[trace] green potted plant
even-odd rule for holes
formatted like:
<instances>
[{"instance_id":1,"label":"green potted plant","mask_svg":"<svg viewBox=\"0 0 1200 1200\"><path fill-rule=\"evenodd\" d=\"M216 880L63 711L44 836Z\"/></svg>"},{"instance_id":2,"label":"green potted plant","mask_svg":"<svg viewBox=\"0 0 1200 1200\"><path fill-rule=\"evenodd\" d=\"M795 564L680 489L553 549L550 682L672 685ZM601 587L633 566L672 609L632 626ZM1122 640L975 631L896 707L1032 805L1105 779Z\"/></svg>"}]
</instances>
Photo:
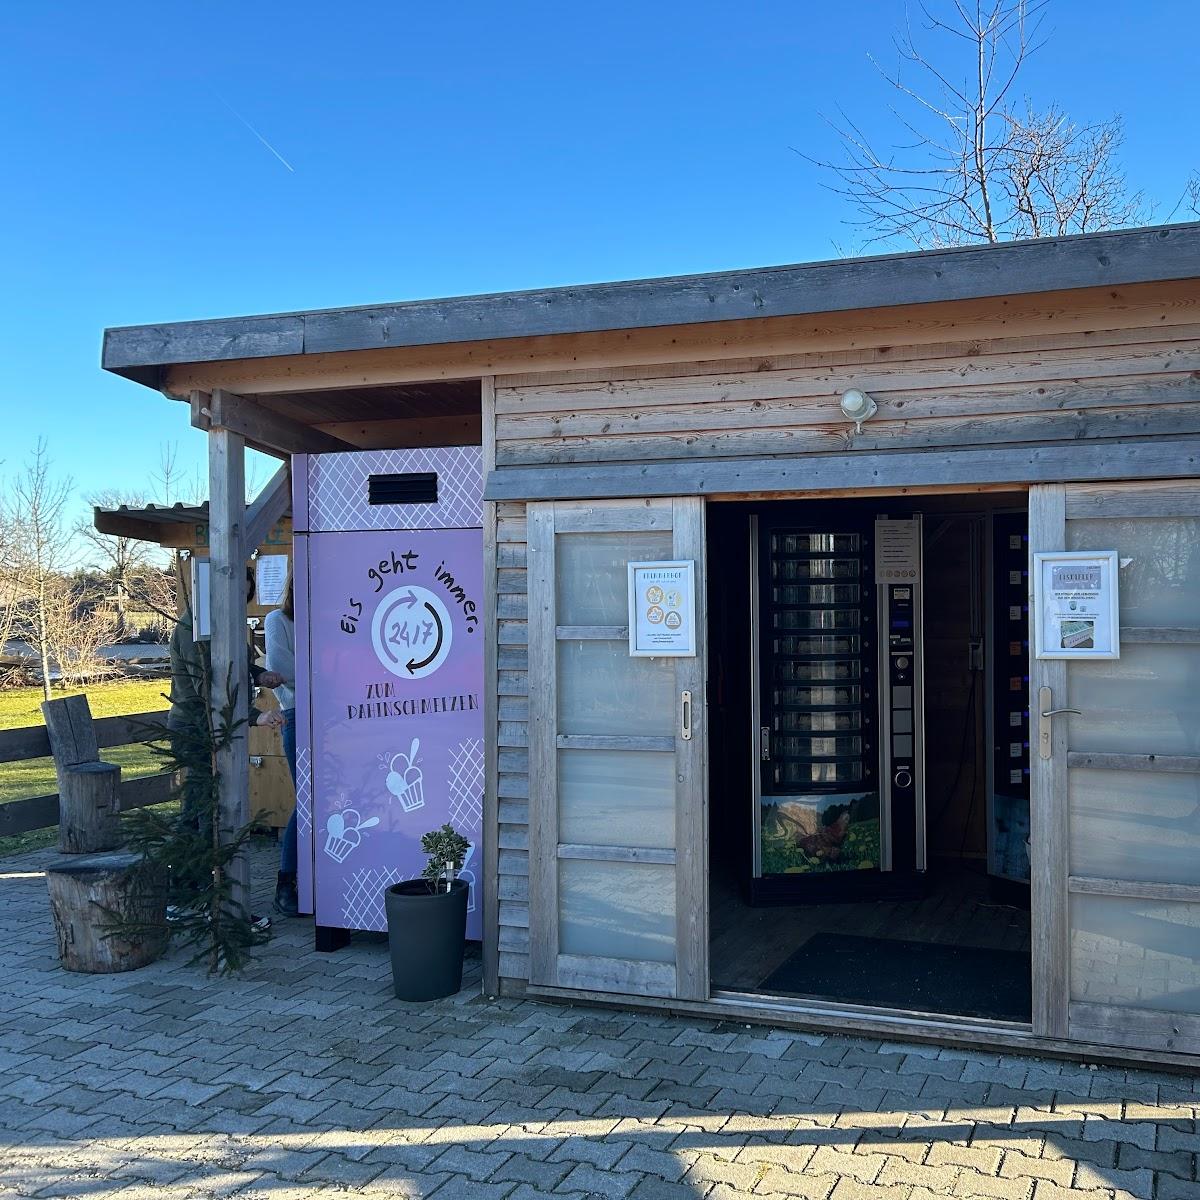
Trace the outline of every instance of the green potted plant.
<instances>
[{"instance_id":1,"label":"green potted plant","mask_svg":"<svg viewBox=\"0 0 1200 1200\"><path fill-rule=\"evenodd\" d=\"M395 997L407 1001L427 1001L455 994L461 988L469 885L457 877L471 844L449 824L423 835L420 845L428 860L422 877L391 885L384 895Z\"/></svg>"}]
</instances>

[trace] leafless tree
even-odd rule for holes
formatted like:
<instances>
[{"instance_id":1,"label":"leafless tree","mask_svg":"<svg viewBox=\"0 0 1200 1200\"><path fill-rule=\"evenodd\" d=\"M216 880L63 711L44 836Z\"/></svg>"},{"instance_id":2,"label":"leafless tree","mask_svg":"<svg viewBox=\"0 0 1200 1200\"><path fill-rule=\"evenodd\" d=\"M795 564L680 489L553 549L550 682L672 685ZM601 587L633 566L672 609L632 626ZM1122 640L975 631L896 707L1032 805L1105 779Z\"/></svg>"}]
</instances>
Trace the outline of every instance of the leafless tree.
<instances>
[{"instance_id":1,"label":"leafless tree","mask_svg":"<svg viewBox=\"0 0 1200 1200\"><path fill-rule=\"evenodd\" d=\"M101 649L114 643L117 633L117 617L106 602L104 590L95 579L74 580L56 574L48 580L44 591L43 618L50 658L57 664L60 681L66 686L79 686L116 673L116 665L101 658ZM49 689L44 682L43 691L48 697Z\"/></svg>"},{"instance_id":2,"label":"leafless tree","mask_svg":"<svg viewBox=\"0 0 1200 1200\"><path fill-rule=\"evenodd\" d=\"M168 505L179 503L195 506L201 506L207 498L208 484L207 473L197 465L189 475L179 466L178 442L160 442L159 457L159 468L152 478L157 483L161 503Z\"/></svg>"},{"instance_id":3,"label":"leafless tree","mask_svg":"<svg viewBox=\"0 0 1200 1200\"><path fill-rule=\"evenodd\" d=\"M131 605L137 612L149 615L161 641L168 639L170 628L178 618L178 571L175 564L179 551L172 551L167 564L150 564L133 571L129 578L129 597Z\"/></svg>"},{"instance_id":4,"label":"leafless tree","mask_svg":"<svg viewBox=\"0 0 1200 1200\"><path fill-rule=\"evenodd\" d=\"M900 143L885 153L877 149L860 125L842 113L833 124L845 154L838 160L810 159L834 176L833 190L855 207L867 244L898 238L924 248L1093 231L1137 223L1146 214L1141 194L1130 194L1115 156L1123 134L1119 115L1091 124L1076 124L1056 105L1040 109L1017 91L1023 63L1040 47L1040 28L1048 0L950 0L937 7L921 2L916 9L920 32L910 22L894 39L897 66L890 71L871 59L900 98L891 109Z\"/></svg>"},{"instance_id":5,"label":"leafless tree","mask_svg":"<svg viewBox=\"0 0 1200 1200\"><path fill-rule=\"evenodd\" d=\"M0 679L7 683L9 675L19 669L9 666L12 661L8 657L9 643L13 638L22 592L16 566L16 530L9 505L0 498Z\"/></svg>"},{"instance_id":6,"label":"leafless tree","mask_svg":"<svg viewBox=\"0 0 1200 1200\"><path fill-rule=\"evenodd\" d=\"M173 442L165 442L160 444L159 453L159 471L154 477L161 486L162 503L169 505L174 502L174 494L177 489L178 471L177 463L178 457L178 444Z\"/></svg>"},{"instance_id":7,"label":"leafless tree","mask_svg":"<svg viewBox=\"0 0 1200 1200\"><path fill-rule=\"evenodd\" d=\"M163 631L177 616L172 554L153 543L132 536L100 533L91 520L85 518L77 528L81 541L90 547L91 556L108 583L112 602L116 610L117 636L127 636L131 633L130 614L151 614L151 623ZM146 503L142 495L109 490L88 497L93 507L114 508L125 505L135 509ZM164 471L166 489L171 487L170 465Z\"/></svg>"},{"instance_id":8,"label":"leafless tree","mask_svg":"<svg viewBox=\"0 0 1200 1200\"><path fill-rule=\"evenodd\" d=\"M135 580L160 557L161 553L152 543L127 535L102 533L97 529L90 515L80 520L77 530L80 543L88 548L89 557L108 582L116 612L117 635L124 636L128 631L128 617ZM137 509L146 502L140 494L125 493L110 489L87 496L87 501L94 508L114 509L124 505Z\"/></svg>"},{"instance_id":9,"label":"leafless tree","mask_svg":"<svg viewBox=\"0 0 1200 1200\"><path fill-rule=\"evenodd\" d=\"M56 641L62 641L61 633L51 627L63 610L60 591L69 587L65 577L74 564L70 530L65 517L71 493L71 480L54 476L46 442L40 439L29 461L12 486L12 495L7 506L13 534L3 569L11 577L18 594L12 633L29 643L38 655L44 698L50 699L50 672Z\"/></svg>"}]
</instances>

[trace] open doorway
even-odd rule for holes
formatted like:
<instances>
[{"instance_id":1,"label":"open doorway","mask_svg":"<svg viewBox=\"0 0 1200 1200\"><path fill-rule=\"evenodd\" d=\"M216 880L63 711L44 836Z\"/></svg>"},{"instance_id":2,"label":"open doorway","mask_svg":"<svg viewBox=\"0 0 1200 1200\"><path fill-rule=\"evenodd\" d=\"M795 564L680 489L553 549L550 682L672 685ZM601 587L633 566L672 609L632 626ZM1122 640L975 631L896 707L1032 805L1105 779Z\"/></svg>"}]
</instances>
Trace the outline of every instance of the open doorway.
<instances>
[{"instance_id":1,"label":"open doorway","mask_svg":"<svg viewBox=\"0 0 1200 1200\"><path fill-rule=\"evenodd\" d=\"M1030 1021L1029 760L1026 500L1022 493L841 500L712 503L708 507L709 556L711 977L713 989L1017 1022Z\"/></svg>"}]
</instances>

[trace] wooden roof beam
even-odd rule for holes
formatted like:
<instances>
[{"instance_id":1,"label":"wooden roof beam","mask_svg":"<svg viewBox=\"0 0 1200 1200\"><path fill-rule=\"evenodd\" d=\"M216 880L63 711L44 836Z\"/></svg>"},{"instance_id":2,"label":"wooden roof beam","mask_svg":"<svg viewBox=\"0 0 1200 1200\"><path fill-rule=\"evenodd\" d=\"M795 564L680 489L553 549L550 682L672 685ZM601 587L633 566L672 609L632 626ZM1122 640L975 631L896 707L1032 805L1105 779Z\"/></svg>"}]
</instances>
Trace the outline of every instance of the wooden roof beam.
<instances>
[{"instance_id":1,"label":"wooden roof beam","mask_svg":"<svg viewBox=\"0 0 1200 1200\"><path fill-rule=\"evenodd\" d=\"M291 488L290 465L281 465L266 486L246 511L242 530L243 558L247 559L264 541L277 522L291 510Z\"/></svg>"},{"instance_id":2,"label":"wooden roof beam","mask_svg":"<svg viewBox=\"0 0 1200 1200\"><path fill-rule=\"evenodd\" d=\"M193 392L191 397L192 425L205 430L220 428L239 435L250 446L285 460L295 453L322 453L358 449L354 444L268 409L251 399L220 389L214 389L206 401L204 393Z\"/></svg>"}]
</instances>

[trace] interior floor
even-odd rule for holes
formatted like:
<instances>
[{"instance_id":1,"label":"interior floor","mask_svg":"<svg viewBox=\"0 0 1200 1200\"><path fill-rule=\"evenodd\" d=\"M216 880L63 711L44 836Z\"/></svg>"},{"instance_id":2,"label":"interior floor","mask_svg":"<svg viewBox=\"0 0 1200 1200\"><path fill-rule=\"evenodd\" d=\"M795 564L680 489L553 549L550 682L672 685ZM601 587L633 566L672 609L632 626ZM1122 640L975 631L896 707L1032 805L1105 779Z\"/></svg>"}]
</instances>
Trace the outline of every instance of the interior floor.
<instances>
[{"instance_id":1,"label":"interior floor","mask_svg":"<svg viewBox=\"0 0 1200 1200\"><path fill-rule=\"evenodd\" d=\"M984 1016L1021 1022L1030 1020L1031 993L1027 987L1015 987L1010 995L1000 996L992 986L980 1003L972 973L955 970L955 965L968 966L976 956L943 956L928 965L939 976L932 987L896 978L907 969L920 973L926 965L912 961L912 943L982 951L992 964L1027 974L1030 949L1029 911L995 901L988 877L979 866L947 861L931 872L931 886L925 896L908 900L883 900L779 906L750 906L734 879L713 877L710 892L710 970L714 990L785 994L831 1002L911 1009L915 1003L925 1011ZM798 988L779 986L778 973L807 944L819 953L831 937L842 942L848 952L861 952L863 970L843 969L821 971L821 978L832 986L823 991L813 986L813 971L797 973ZM879 941L894 941L907 962L890 964L890 979L882 979Z\"/></svg>"}]
</instances>

